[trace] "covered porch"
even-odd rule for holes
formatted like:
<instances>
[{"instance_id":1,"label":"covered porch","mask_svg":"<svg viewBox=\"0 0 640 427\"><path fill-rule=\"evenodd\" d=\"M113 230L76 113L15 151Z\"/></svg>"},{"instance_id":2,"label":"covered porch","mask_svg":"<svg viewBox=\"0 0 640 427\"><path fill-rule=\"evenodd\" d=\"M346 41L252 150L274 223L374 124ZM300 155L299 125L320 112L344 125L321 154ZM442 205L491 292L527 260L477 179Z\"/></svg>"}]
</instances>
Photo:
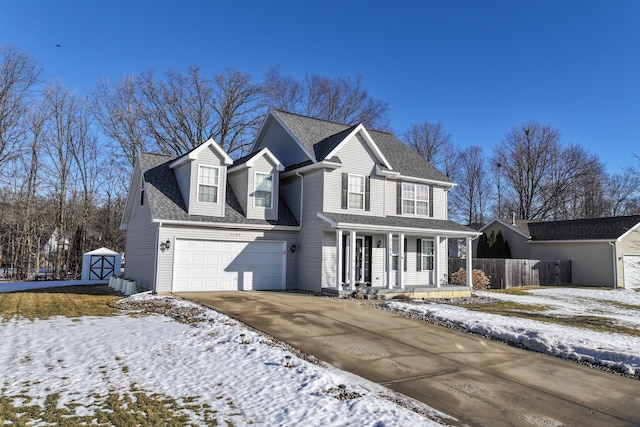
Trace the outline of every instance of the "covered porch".
<instances>
[{"instance_id":1,"label":"covered porch","mask_svg":"<svg viewBox=\"0 0 640 427\"><path fill-rule=\"evenodd\" d=\"M322 291L329 294L346 295L356 292L374 299L387 299L395 297L420 298L469 296L472 287L471 274L467 273L465 286L450 284L448 274L448 238L461 238L465 240L467 249L466 270L470 273L472 264L471 253L472 242L478 233L452 222L432 220L423 225L433 225L434 221L442 223L450 228L463 227L464 230L394 227L380 225L332 222L332 231L325 231L323 265L324 273ZM371 218L363 217L363 221L371 221ZM415 223L427 220L414 219Z\"/></svg>"}]
</instances>

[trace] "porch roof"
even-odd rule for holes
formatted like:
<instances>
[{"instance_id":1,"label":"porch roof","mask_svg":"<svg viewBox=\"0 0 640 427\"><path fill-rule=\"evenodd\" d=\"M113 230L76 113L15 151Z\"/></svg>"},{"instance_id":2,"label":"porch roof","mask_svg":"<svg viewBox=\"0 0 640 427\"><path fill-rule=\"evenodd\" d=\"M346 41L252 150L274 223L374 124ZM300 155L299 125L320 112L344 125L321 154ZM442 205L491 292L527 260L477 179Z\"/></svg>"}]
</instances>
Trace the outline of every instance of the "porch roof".
<instances>
[{"instance_id":1,"label":"porch roof","mask_svg":"<svg viewBox=\"0 0 640 427\"><path fill-rule=\"evenodd\" d=\"M318 212L318 216L330 224L332 228L358 230L375 231L383 233L391 232L420 235L429 234L445 235L451 237L475 237L481 235L478 231L452 221L429 218L390 216L383 217L325 212Z\"/></svg>"}]
</instances>

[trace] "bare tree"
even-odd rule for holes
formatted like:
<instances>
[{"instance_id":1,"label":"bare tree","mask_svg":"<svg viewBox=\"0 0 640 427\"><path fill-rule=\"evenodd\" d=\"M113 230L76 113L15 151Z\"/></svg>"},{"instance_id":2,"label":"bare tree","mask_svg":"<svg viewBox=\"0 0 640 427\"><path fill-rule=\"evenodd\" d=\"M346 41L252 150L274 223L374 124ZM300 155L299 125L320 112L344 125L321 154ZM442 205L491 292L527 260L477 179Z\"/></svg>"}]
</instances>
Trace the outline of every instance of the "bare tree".
<instances>
[{"instance_id":1,"label":"bare tree","mask_svg":"<svg viewBox=\"0 0 640 427\"><path fill-rule=\"evenodd\" d=\"M544 219L549 209L543 189L548 175L552 170L559 151L559 132L546 125L542 125L536 122L528 122L514 128L497 147L494 163L501 165L502 174L507 184L505 201L516 213L520 219Z\"/></svg>"},{"instance_id":2,"label":"bare tree","mask_svg":"<svg viewBox=\"0 0 640 427\"><path fill-rule=\"evenodd\" d=\"M640 174L635 174L631 168L627 168L624 172L611 175L606 183L606 197L609 203L609 214L613 216L624 215L629 215L640 214L639 205L640 207Z\"/></svg>"},{"instance_id":3,"label":"bare tree","mask_svg":"<svg viewBox=\"0 0 640 427\"><path fill-rule=\"evenodd\" d=\"M455 161L457 153L450 134L445 131L441 122L431 123L426 121L421 123L413 123L404 134L404 142L420 156L435 166L451 178L455 178Z\"/></svg>"},{"instance_id":4,"label":"bare tree","mask_svg":"<svg viewBox=\"0 0 640 427\"><path fill-rule=\"evenodd\" d=\"M363 86L362 78L337 78L333 79L315 74L307 75L304 81L299 81L290 76L283 76L277 68L271 68L266 75L264 85L265 100L268 107L287 111L325 120L348 124L362 123L367 127L382 130L387 128L388 122L386 115L389 109L388 103L381 100L374 99Z\"/></svg>"},{"instance_id":5,"label":"bare tree","mask_svg":"<svg viewBox=\"0 0 640 427\"><path fill-rule=\"evenodd\" d=\"M93 116L105 135L118 143L121 149L120 156L124 155L132 167L138 151L151 151L157 149L146 131L143 116L143 107L138 88L136 77L132 75L123 78L120 82L114 83L107 81L100 82L91 94L91 104ZM118 155L117 151L113 153Z\"/></svg>"},{"instance_id":6,"label":"bare tree","mask_svg":"<svg viewBox=\"0 0 640 427\"><path fill-rule=\"evenodd\" d=\"M30 57L14 48L0 45L0 165L5 160L19 156L23 153L24 142L28 137L28 124L25 120L29 111L29 101L33 90L39 80L40 70Z\"/></svg>"},{"instance_id":7,"label":"bare tree","mask_svg":"<svg viewBox=\"0 0 640 427\"><path fill-rule=\"evenodd\" d=\"M484 224L486 217L487 205L491 191L491 185L486 160L484 156L482 148L478 146L471 146L460 152L456 157L456 165L458 169L457 180L458 186L452 190L450 198L451 206L459 215L458 219L463 222L472 227L478 228Z\"/></svg>"}]
</instances>

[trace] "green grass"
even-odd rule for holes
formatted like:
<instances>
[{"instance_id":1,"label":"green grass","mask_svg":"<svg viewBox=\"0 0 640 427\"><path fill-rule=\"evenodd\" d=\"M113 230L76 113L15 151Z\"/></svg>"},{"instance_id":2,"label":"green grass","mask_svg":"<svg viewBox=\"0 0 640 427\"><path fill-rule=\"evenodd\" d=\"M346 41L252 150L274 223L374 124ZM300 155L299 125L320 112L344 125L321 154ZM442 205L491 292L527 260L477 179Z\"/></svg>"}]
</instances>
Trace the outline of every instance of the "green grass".
<instances>
[{"instance_id":1,"label":"green grass","mask_svg":"<svg viewBox=\"0 0 640 427\"><path fill-rule=\"evenodd\" d=\"M112 308L108 304L122 297L112 295L110 289L105 285L97 286L73 286L41 289L9 293L0 293L0 317L4 322L15 317L23 317L31 320L38 319L45 319L55 316L63 316L74 318L85 316L106 316L120 313L117 309Z\"/></svg>"}]
</instances>

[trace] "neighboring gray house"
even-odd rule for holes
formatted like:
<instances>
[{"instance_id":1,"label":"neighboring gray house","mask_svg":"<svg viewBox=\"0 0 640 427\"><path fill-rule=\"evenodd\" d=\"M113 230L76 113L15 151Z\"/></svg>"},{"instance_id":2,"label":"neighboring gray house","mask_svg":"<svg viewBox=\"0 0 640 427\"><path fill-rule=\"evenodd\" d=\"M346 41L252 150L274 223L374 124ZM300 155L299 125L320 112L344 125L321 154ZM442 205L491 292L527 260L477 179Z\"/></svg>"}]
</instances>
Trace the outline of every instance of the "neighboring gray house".
<instances>
[{"instance_id":1,"label":"neighboring gray house","mask_svg":"<svg viewBox=\"0 0 640 427\"><path fill-rule=\"evenodd\" d=\"M447 290L447 238L464 238L469 249L478 232L447 219L447 193L455 184L391 134L367 130L363 125L348 126L279 111L269 111L249 155L234 161L211 139L179 158L145 153L138 154L122 224L127 233L125 274L144 288L162 292L228 290L265 290L352 291L359 285L379 289L429 289L443 291Z\"/></svg>"},{"instance_id":2,"label":"neighboring gray house","mask_svg":"<svg viewBox=\"0 0 640 427\"><path fill-rule=\"evenodd\" d=\"M502 232L504 238L509 244L513 258L545 260L571 260L572 282L577 285L640 288L640 215L628 216L558 221L530 221L503 219L494 219L479 230L487 234ZM474 257L477 252L477 245L474 245Z\"/></svg>"}]
</instances>

